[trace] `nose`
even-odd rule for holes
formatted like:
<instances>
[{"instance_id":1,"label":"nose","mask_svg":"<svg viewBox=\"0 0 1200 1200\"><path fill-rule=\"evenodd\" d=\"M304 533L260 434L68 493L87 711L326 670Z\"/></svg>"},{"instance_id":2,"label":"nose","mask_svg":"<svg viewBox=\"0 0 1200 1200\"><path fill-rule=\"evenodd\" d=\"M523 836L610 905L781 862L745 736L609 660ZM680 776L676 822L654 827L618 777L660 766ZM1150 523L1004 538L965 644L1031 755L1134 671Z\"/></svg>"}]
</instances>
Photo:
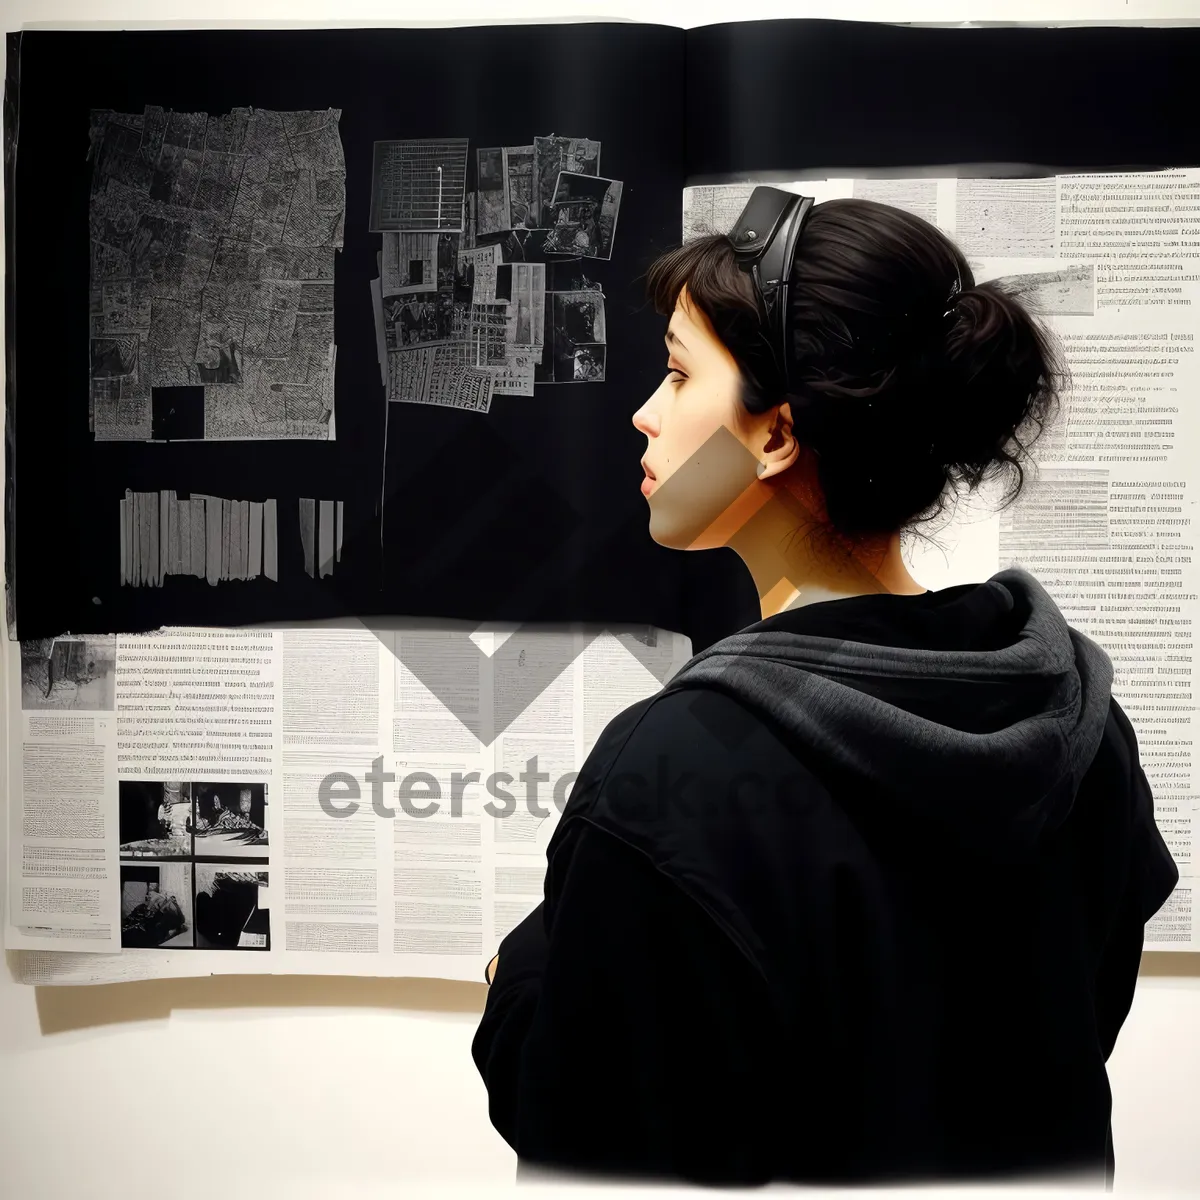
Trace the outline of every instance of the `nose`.
<instances>
[{"instance_id":1,"label":"nose","mask_svg":"<svg viewBox=\"0 0 1200 1200\"><path fill-rule=\"evenodd\" d=\"M648 404L643 406L633 414L632 423L638 431L649 437L657 437L660 430L661 420L659 414L652 412Z\"/></svg>"}]
</instances>

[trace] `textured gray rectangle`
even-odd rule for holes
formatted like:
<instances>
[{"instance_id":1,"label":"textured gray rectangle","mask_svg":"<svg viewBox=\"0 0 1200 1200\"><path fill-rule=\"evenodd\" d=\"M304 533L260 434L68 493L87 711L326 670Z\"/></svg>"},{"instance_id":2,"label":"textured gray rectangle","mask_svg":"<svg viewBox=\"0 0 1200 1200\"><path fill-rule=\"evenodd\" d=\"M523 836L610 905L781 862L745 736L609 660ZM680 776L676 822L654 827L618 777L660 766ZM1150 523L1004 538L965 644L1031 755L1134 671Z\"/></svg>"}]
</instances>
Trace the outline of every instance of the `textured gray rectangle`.
<instances>
[{"instance_id":1,"label":"textured gray rectangle","mask_svg":"<svg viewBox=\"0 0 1200 1200\"><path fill-rule=\"evenodd\" d=\"M120 499L120 586L125 586L128 580L127 571L128 539L126 525L127 510L129 502L125 499Z\"/></svg>"},{"instance_id":2,"label":"textured gray rectangle","mask_svg":"<svg viewBox=\"0 0 1200 1200\"><path fill-rule=\"evenodd\" d=\"M278 581L277 526L277 507L275 499L270 499L264 502L263 527L263 554L264 574L271 580Z\"/></svg>"},{"instance_id":3,"label":"textured gray rectangle","mask_svg":"<svg viewBox=\"0 0 1200 1200\"><path fill-rule=\"evenodd\" d=\"M262 572L262 525L263 507L262 503L251 501L249 505L248 577L252 579L257 578Z\"/></svg>"},{"instance_id":4,"label":"textured gray rectangle","mask_svg":"<svg viewBox=\"0 0 1200 1200\"><path fill-rule=\"evenodd\" d=\"M220 498L208 497L205 502L207 530L206 559L206 580L211 585L216 585L221 578L222 512L222 504Z\"/></svg>"},{"instance_id":5,"label":"textured gray rectangle","mask_svg":"<svg viewBox=\"0 0 1200 1200\"><path fill-rule=\"evenodd\" d=\"M315 500L311 498L299 498L299 522L301 542L306 572L310 577L314 577L315 535Z\"/></svg>"},{"instance_id":6,"label":"textured gray rectangle","mask_svg":"<svg viewBox=\"0 0 1200 1200\"><path fill-rule=\"evenodd\" d=\"M318 546L318 575L322 578L333 573L334 539L334 502L330 500L320 500L320 512Z\"/></svg>"},{"instance_id":7,"label":"textured gray rectangle","mask_svg":"<svg viewBox=\"0 0 1200 1200\"><path fill-rule=\"evenodd\" d=\"M207 535L204 499L193 496L190 501L191 508L192 542L191 574L198 578L206 578L206 547Z\"/></svg>"}]
</instances>

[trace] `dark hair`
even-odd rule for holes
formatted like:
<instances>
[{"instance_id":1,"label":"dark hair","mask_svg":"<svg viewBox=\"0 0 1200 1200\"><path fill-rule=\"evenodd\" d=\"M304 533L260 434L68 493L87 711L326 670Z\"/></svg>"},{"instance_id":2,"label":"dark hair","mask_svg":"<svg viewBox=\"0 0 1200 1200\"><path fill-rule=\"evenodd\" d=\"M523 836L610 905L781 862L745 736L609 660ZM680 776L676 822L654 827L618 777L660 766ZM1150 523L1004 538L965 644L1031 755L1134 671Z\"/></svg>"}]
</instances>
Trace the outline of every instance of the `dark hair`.
<instances>
[{"instance_id":1,"label":"dark hair","mask_svg":"<svg viewBox=\"0 0 1200 1200\"><path fill-rule=\"evenodd\" d=\"M797 438L814 449L829 525L851 537L892 533L934 520L946 509L946 483L962 481L971 492L985 479L1005 472L1014 479L1001 508L1013 503L1025 483L1020 458L1040 436L1056 408L1064 370L1054 341L1017 296L995 283L977 284L962 251L934 225L906 211L866 199L837 199L814 205L798 240L790 286L794 386L786 396L773 380L762 351L763 335L750 277L737 265L731 242L724 233L700 237L660 256L647 272L647 293L660 315L671 315L683 286L737 362L743 379L742 404L755 415L789 399ZM962 285L946 318L956 280Z\"/></svg>"}]
</instances>

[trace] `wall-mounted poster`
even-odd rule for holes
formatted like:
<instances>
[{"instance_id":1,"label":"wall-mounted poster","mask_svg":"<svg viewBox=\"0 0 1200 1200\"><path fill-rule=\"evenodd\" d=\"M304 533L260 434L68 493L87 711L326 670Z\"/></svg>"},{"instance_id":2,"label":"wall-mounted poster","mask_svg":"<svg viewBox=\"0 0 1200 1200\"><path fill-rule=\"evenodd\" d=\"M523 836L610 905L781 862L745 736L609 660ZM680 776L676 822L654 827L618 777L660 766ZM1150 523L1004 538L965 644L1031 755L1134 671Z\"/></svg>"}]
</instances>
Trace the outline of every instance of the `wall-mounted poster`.
<instances>
[{"instance_id":1,"label":"wall-mounted poster","mask_svg":"<svg viewBox=\"0 0 1200 1200\"><path fill-rule=\"evenodd\" d=\"M1127 246L1131 224L1105 226L1117 193L1064 179L1123 171L1136 197L1143 173L1195 164L1193 127L1168 86L1197 34L1187 30L921 30L855 23L796 21L674 27L604 24L325 31L27 32L10 37L5 117L7 237L6 615L9 634L39 641L194 625L392 614L485 622L636 621L683 632L699 647L755 618L757 592L736 556L677 553L650 538L640 463L647 437L630 420L666 374L665 321L646 300L645 271L661 252L706 231L728 230L756 182L817 187L905 206L942 227L1072 335L1115 312L1187 324L1187 191L1166 189L1152 216L1168 266L1142 270L1150 245ZM1171 413L1140 412L1139 461L1171 474ZM1056 79L1052 92L1011 89L1012 61ZM945 63L976 83L947 100ZM979 80L1004 89L1004 120L984 100ZM1097 512L1086 540L1089 554L1107 537ZM1136 70L1140 86L1113 91L1109 80ZM66 703L68 681L59 677L45 700ZM98 689L71 665L82 699Z\"/></svg>"},{"instance_id":2,"label":"wall-mounted poster","mask_svg":"<svg viewBox=\"0 0 1200 1200\"><path fill-rule=\"evenodd\" d=\"M679 29L596 24L406 30L24 33L10 39L8 127L9 265L8 632L26 638L144 631L165 626L395 613L442 618L541 620L624 617L686 627L679 557L648 537L634 411L658 383L662 330L636 283L655 254L677 241L683 158L684 39ZM571 64L570 88L511 85L514 64ZM711 563L713 596L742 594L727 564Z\"/></svg>"},{"instance_id":3,"label":"wall-mounted poster","mask_svg":"<svg viewBox=\"0 0 1200 1200\"><path fill-rule=\"evenodd\" d=\"M1013 563L1034 572L1074 627L1111 655L1116 695L1138 734L1157 827L1180 867L1180 885L1146 928L1147 948L1196 951L1193 638L1200 592L1193 529L1200 169L1190 88L1200 29L926 29L794 20L678 28L591 25L315 32L27 33L11 40L5 121L8 205L6 505L8 617L10 853L5 938L27 983L90 983L229 970L480 978L499 941L543 901L550 831L591 750L614 716L655 695L714 638L759 620L758 593L734 554L669 551L651 541L640 465L648 436L630 418L667 377L666 320L646 302L643 274L662 250L729 233L758 183L829 201L865 200L901 209L954 236L975 276L1018 295L1060 339L1072 380L1016 505L932 544L929 575L968 584ZM711 744L720 755L743 734L722 726Z\"/></svg>"}]
</instances>

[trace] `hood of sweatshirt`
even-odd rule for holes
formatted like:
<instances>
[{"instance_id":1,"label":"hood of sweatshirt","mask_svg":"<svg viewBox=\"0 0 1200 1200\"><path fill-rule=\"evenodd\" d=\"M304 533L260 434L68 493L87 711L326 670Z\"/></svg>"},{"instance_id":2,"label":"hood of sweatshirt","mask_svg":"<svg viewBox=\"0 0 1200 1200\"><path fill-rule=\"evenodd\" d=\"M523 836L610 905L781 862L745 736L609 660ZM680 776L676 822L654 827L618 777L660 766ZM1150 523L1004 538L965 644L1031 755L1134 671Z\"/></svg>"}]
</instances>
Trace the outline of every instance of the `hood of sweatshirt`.
<instances>
[{"instance_id":1,"label":"hood of sweatshirt","mask_svg":"<svg viewBox=\"0 0 1200 1200\"><path fill-rule=\"evenodd\" d=\"M819 603L780 613L723 639L694 656L667 682L665 690L699 686L724 690L771 722L804 762L827 759L919 817L940 825L962 846L1019 856L1064 820L1101 742L1109 712L1113 669L1106 651L1067 623L1054 600L1028 571L1014 566L985 581L912 596L869 595Z\"/></svg>"}]
</instances>

